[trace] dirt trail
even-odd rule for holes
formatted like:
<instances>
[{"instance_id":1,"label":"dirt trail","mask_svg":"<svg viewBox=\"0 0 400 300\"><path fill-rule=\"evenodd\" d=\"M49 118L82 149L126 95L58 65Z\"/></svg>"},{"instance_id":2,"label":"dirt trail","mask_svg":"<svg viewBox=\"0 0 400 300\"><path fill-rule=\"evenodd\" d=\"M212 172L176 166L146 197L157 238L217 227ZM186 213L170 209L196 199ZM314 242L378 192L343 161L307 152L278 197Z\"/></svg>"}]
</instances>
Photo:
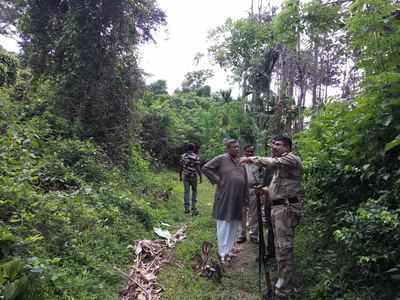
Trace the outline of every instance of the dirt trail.
<instances>
[{"instance_id":1,"label":"dirt trail","mask_svg":"<svg viewBox=\"0 0 400 300\"><path fill-rule=\"evenodd\" d=\"M237 256L225 267L225 273L222 282L223 289L234 290L236 294L232 294L232 299L244 299L248 300L255 299L259 299L258 274L258 265L256 261L257 252L258 246L255 244L250 242L246 242L241 244L237 244L235 247Z\"/></svg>"},{"instance_id":2,"label":"dirt trail","mask_svg":"<svg viewBox=\"0 0 400 300\"><path fill-rule=\"evenodd\" d=\"M237 256L233 258L233 260L227 267L228 270L234 272L242 272L250 268L255 266L255 258L257 253L258 247L259 246L255 244L250 242L244 242L246 243L236 244L234 251Z\"/></svg>"},{"instance_id":3,"label":"dirt trail","mask_svg":"<svg viewBox=\"0 0 400 300\"><path fill-rule=\"evenodd\" d=\"M233 261L226 265L224 274L220 283L205 278L195 274L192 268L194 255L201 253L201 246L204 241L210 241L213 245L211 250L213 259L216 260L216 248L215 231L216 225L211 216L212 205L214 200L214 187L206 182L199 187L199 198L198 207L200 211L200 215L195 217L185 215L185 222L188 226L187 235L187 239L178 245L173 255L173 262L162 271L160 275L160 281L163 288L162 299L183 299L195 300L199 299L222 300L240 300L251 300L260 299L258 276L258 264L256 261L258 250L258 245L249 241L235 246L237 251ZM177 193L181 195L183 194L181 183L177 187Z\"/></svg>"}]
</instances>

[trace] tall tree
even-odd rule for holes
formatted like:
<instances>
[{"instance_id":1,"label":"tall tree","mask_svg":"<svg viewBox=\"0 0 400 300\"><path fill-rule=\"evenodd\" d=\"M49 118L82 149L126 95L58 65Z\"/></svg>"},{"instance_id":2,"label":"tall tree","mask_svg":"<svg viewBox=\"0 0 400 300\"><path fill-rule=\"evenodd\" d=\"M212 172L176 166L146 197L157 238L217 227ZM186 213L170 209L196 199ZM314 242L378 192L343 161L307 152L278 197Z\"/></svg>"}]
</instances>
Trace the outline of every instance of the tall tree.
<instances>
[{"instance_id":1,"label":"tall tree","mask_svg":"<svg viewBox=\"0 0 400 300\"><path fill-rule=\"evenodd\" d=\"M149 90L155 94L168 94L167 83L165 80L158 80L154 82L153 82L149 85L147 87Z\"/></svg>"},{"instance_id":2,"label":"tall tree","mask_svg":"<svg viewBox=\"0 0 400 300\"><path fill-rule=\"evenodd\" d=\"M276 63L279 57L279 46L276 44L273 33L271 23L275 11L273 10L256 15L252 13L248 18L235 21L228 19L223 26L219 27L210 34L210 38L214 44L209 48L209 52L214 59L220 66L233 72L235 80L241 83L242 94L242 98L244 109L254 117L255 132L260 138L259 143L265 143L268 138L269 124L270 114L273 112L275 104L275 97L271 90L272 74ZM247 97L251 95L250 99Z\"/></svg>"},{"instance_id":3,"label":"tall tree","mask_svg":"<svg viewBox=\"0 0 400 300\"><path fill-rule=\"evenodd\" d=\"M308 43L307 47L312 57L311 88L313 110L317 110L327 98L328 94L328 87L337 84L339 75L341 72L340 66L344 64L344 55L348 45L347 45L345 37L343 16L339 4L325 4L320 0L314 0L304 5L303 21L307 36Z\"/></svg>"},{"instance_id":4,"label":"tall tree","mask_svg":"<svg viewBox=\"0 0 400 300\"><path fill-rule=\"evenodd\" d=\"M211 92L211 90L210 86L206 85L205 84L208 80L214 76L212 70L208 69L200 69L202 70L198 70L186 73L184 77L184 81L182 83L182 91L185 92L193 92L197 94L199 96L210 96Z\"/></svg>"},{"instance_id":5,"label":"tall tree","mask_svg":"<svg viewBox=\"0 0 400 300\"><path fill-rule=\"evenodd\" d=\"M27 0L15 3L16 9L19 13L18 28L21 34L24 59L32 69L36 77L45 76L52 79L56 86L56 97L55 102L57 110L72 123L80 127L82 137L90 137L104 146L111 157L116 161L122 161L129 150L128 144L132 134L131 125L133 121L132 106L133 97L143 85L142 74L138 67L136 57L136 45L152 39L152 32L161 24L165 23L165 15L157 6L154 0L124 1L103 0L99 1L87 0L48 1L40 0Z\"/></svg>"}]
</instances>

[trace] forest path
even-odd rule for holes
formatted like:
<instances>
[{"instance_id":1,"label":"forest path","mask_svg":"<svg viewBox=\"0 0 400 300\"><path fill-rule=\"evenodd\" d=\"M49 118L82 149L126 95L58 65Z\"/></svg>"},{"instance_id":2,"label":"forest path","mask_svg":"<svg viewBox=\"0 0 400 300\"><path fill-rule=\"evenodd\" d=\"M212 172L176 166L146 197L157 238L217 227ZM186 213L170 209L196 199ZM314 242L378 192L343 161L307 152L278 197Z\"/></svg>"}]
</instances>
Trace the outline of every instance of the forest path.
<instances>
[{"instance_id":1,"label":"forest path","mask_svg":"<svg viewBox=\"0 0 400 300\"><path fill-rule=\"evenodd\" d=\"M192 269L192 259L194 255L200 254L203 241L210 241L213 245L211 257L215 261L217 256L215 233L215 221L211 218L211 213L214 196L214 187L206 180L199 185L198 206L201 215L195 217L189 216L185 216L185 222L187 225L187 239L177 245L173 253L173 257L170 264L164 267L159 276L161 285L164 290L161 299L242 299L247 300L260 299L260 295L258 285L258 264L256 263L257 245L248 241L242 244L236 245L238 251L233 261L225 267L225 272L220 283L198 276ZM178 200L182 203L181 208L183 214L183 184L177 180L175 192Z\"/></svg>"}]
</instances>

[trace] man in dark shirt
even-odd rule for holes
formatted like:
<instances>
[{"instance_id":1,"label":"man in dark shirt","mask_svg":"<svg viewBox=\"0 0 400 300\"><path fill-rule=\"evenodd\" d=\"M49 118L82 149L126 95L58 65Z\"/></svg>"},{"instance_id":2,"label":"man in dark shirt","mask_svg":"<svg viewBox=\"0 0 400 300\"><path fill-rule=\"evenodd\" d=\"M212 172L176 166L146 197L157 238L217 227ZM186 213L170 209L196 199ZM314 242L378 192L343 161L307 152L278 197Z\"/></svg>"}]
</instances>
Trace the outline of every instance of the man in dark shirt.
<instances>
[{"instance_id":1,"label":"man in dark shirt","mask_svg":"<svg viewBox=\"0 0 400 300\"><path fill-rule=\"evenodd\" d=\"M187 152L181 155L179 176L181 182L183 179L184 187L184 203L185 213L190 213L190 201L189 203L190 195L190 189L192 193L192 215L198 215L198 211L196 206L197 200L197 177L199 177L199 182L202 183L202 177L200 169L200 161L199 157L195 152L195 144L188 144L187 148Z\"/></svg>"},{"instance_id":2,"label":"man in dark shirt","mask_svg":"<svg viewBox=\"0 0 400 300\"><path fill-rule=\"evenodd\" d=\"M209 179L211 183L216 185L215 196L213 210L213 216L217 222L217 235L218 253L222 262L229 260L230 253L235 243L240 223L241 224L243 207L248 194L247 177L245 168L239 164L240 147L238 141L231 139L226 142L226 153L215 157L204 165L202 169L205 176Z\"/></svg>"}]
</instances>

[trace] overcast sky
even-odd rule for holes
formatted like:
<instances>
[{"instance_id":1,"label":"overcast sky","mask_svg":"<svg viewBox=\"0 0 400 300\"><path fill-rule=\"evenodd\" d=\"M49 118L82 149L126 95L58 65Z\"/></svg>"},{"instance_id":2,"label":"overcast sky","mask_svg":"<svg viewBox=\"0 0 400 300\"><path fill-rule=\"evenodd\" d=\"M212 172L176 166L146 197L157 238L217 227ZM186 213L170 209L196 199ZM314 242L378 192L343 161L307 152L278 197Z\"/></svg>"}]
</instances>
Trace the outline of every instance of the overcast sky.
<instances>
[{"instance_id":1,"label":"overcast sky","mask_svg":"<svg viewBox=\"0 0 400 300\"><path fill-rule=\"evenodd\" d=\"M250 6L250 0L165 0L158 0L159 6L166 11L168 25L156 35L157 43L145 45L142 49L142 58L141 65L146 72L154 75L145 81L150 82L160 79L166 80L168 85L169 91L171 92L180 86L186 73L197 69L206 68L212 68L208 63L207 56L203 58L198 66L194 66L194 58L197 52L207 54L207 33L212 29L219 25L223 24L228 17L236 18L245 17ZM209 81L214 92L222 88L227 88L229 84L226 79L226 74L216 66L214 69L215 77Z\"/></svg>"},{"instance_id":2,"label":"overcast sky","mask_svg":"<svg viewBox=\"0 0 400 300\"><path fill-rule=\"evenodd\" d=\"M155 35L156 40L156 44L150 43L140 47L141 56L140 65L146 73L152 74L145 81L149 83L163 78L167 82L170 93L180 86L186 73L197 69L206 68L212 68L208 62L207 56L203 58L199 66L194 66L194 56L199 52L207 54L207 33L212 29L219 25L223 24L228 17L235 19L246 16L250 6L251 0L158 0L159 6L167 13L167 26L161 28L159 32ZM217 67L214 68L215 77L208 82L214 92L230 86L225 73ZM0 44L9 51L17 51L17 41L0 37ZM269 2L277 3L282 2L279 0L274 0Z\"/></svg>"}]
</instances>

